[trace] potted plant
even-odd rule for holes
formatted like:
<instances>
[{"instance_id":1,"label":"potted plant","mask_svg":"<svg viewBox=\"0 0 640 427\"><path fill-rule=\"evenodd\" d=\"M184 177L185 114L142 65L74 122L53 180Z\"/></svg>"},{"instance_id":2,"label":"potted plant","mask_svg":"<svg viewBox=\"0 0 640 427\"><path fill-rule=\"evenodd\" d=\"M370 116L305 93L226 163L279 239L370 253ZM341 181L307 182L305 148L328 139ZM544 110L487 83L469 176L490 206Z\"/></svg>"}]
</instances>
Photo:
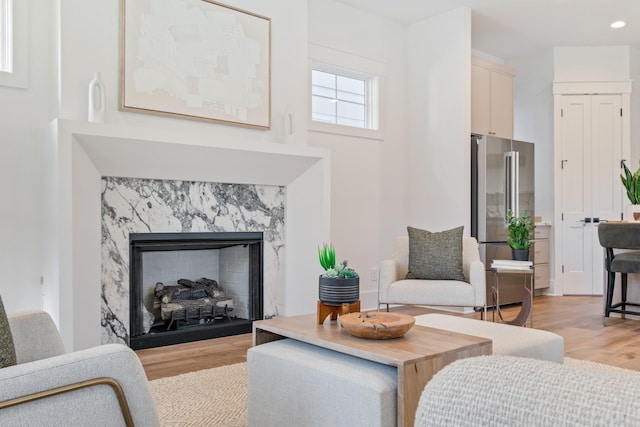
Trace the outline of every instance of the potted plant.
<instances>
[{"instance_id":1,"label":"potted plant","mask_svg":"<svg viewBox=\"0 0 640 427\"><path fill-rule=\"evenodd\" d=\"M622 183L626 191L627 196L631 204L626 206L625 213L625 219L635 221L640 220L640 166L636 172L632 174L627 165L623 162L624 175L620 175Z\"/></svg>"},{"instance_id":2,"label":"potted plant","mask_svg":"<svg viewBox=\"0 0 640 427\"><path fill-rule=\"evenodd\" d=\"M324 243L323 246L318 248L318 256L320 264L325 271L319 278L319 300L326 305L339 306L345 303L352 304L359 300L359 275L355 270L347 266L346 260L339 264L336 264L335 250L332 245Z\"/></svg>"},{"instance_id":3,"label":"potted plant","mask_svg":"<svg viewBox=\"0 0 640 427\"><path fill-rule=\"evenodd\" d=\"M512 259L525 261L529 259L529 254L531 235L535 227L533 222L525 209L520 216L515 216L513 212L510 209L507 214L508 234L508 243L512 250Z\"/></svg>"}]
</instances>

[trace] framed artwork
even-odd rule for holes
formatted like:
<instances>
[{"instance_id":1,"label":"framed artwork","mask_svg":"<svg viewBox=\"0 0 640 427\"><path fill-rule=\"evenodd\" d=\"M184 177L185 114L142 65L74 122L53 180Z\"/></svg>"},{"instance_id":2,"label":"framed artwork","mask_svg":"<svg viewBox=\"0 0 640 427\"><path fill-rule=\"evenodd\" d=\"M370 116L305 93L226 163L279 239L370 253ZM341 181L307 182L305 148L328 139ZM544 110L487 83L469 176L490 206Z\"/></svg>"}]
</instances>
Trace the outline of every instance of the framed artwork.
<instances>
[{"instance_id":1,"label":"framed artwork","mask_svg":"<svg viewBox=\"0 0 640 427\"><path fill-rule=\"evenodd\" d=\"M121 0L119 110L206 121L263 129L270 129L270 19L266 17L208 0Z\"/></svg>"}]
</instances>

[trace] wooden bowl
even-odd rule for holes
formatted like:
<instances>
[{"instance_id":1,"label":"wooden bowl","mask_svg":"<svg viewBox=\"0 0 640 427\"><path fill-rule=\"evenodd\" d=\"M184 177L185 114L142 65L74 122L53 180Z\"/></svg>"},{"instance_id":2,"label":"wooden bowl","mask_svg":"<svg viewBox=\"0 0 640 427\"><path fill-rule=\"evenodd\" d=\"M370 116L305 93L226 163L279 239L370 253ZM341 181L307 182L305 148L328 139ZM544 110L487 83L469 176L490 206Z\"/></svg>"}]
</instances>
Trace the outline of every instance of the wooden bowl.
<instances>
[{"instance_id":1,"label":"wooden bowl","mask_svg":"<svg viewBox=\"0 0 640 427\"><path fill-rule=\"evenodd\" d=\"M351 334L358 337L372 339L391 339L401 337L413 327L415 323L415 318L408 315L385 312L373 312L363 313L358 312L339 316L341 326Z\"/></svg>"}]
</instances>

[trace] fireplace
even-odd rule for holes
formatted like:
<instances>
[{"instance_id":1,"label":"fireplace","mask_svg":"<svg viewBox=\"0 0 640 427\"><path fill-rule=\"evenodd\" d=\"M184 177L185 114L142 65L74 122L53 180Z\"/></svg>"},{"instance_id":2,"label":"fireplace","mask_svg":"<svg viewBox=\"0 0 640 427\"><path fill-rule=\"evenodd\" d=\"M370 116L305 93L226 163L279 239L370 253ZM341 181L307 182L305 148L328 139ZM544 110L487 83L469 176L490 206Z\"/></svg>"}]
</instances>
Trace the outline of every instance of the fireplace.
<instances>
[{"instance_id":1,"label":"fireplace","mask_svg":"<svg viewBox=\"0 0 640 427\"><path fill-rule=\"evenodd\" d=\"M129 343L133 350L252 332L252 322L263 318L263 232L209 232L173 233L129 233L130 281L129 302L130 336Z\"/></svg>"},{"instance_id":2,"label":"fireplace","mask_svg":"<svg viewBox=\"0 0 640 427\"><path fill-rule=\"evenodd\" d=\"M207 131L106 125L77 121L55 120L50 130L57 135L56 153L59 175L53 180L51 210L59 220L57 237L47 246L51 249L43 287L45 307L57 321L66 347L77 350L110 343L130 344L130 320L129 233L198 232L263 232L263 317L298 315L316 310L313 295L313 276L318 262L307 255L315 250L318 242L327 241L330 215L330 154L328 150L296 144L277 144L268 142L252 131L239 138L213 138Z\"/></svg>"}]
</instances>

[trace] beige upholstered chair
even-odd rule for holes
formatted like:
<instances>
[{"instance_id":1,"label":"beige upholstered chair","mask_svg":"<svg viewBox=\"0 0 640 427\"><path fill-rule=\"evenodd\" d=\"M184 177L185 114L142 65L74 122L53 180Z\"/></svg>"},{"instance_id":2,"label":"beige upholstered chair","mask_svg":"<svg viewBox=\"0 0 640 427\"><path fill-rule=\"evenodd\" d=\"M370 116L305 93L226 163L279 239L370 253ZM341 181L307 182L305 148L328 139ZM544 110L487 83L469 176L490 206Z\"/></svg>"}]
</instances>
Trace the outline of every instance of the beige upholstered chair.
<instances>
[{"instance_id":1,"label":"beige upholstered chair","mask_svg":"<svg viewBox=\"0 0 640 427\"><path fill-rule=\"evenodd\" d=\"M65 354L62 342L56 327L49 315L41 310L7 315L16 354L17 364L0 369L0 425L7 426L27 425L32 426L87 426L91 425L116 426L159 426L159 419L144 370L136 354L129 347L119 344L110 344Z\"/></svg>"},{"instance_id":2,"label":"beige upholstered chair","mask_svg":"<svg viewBox=\"0 0 640 427\"><path fill-rule=\"evenodd\" d=\"M486 289L485 268L480 258L477 240L471 237L463 237L463 243L462 264L465 281L449 280L437 280L405 279L408 270L409 258L409 237L396 237L394 241L393 259L383 260L380 266L378 301L379 305L386 304L388 309L389 304L423 305L432 306L474 307L483 309L483 318L486 319Z\"/></svg>"}]
</instances>

